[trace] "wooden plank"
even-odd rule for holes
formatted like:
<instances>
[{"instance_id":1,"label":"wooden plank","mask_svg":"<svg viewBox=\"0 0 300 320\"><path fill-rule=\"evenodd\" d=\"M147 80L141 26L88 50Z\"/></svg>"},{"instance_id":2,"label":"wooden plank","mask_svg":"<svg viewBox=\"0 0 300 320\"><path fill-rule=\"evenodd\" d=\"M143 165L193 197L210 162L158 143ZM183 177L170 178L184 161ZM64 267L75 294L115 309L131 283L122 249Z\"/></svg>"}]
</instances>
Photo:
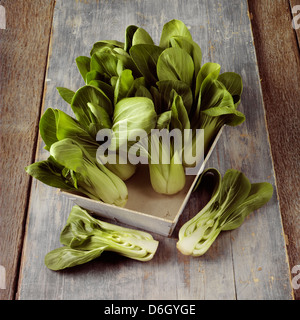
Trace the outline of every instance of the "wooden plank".
<instances>
[{"instance_id":1,"label":"wooden plank","mask_svg":"<svg viewBox=\"0 0 300 320\"><path fill-rule=\"evenodd\" d=\"M284 229L287 239L287 247L291 269L300 263L300 193L299 189L300 183L300 164L299 160L300 146L299 136L300 132L299 124L300 114L299 102L300 98L300 55L295 32L291 26L291 13L288 1L277 1L275 6L273 1L249 1L249 8L251 15L257 56L266 111L266 115L274 165ZM300 290L294 290L295 299L300 299ZM291 1L292 4L300 4L299 1Z\"/></svg>"},{"instance_id":2,"label":"wooden plank","mask_svg":"<svg viewBox=\"0 0 300 320\"><path fill-rule=\"evenodd\" d=\"M0 288L0 300L13 299L15 295L16 286L18 275L19 260L22 247L24 228L24 219L28 202L28 193L31 180L25 172L24 167L32 162L34 154L33 150L36 143L41 102L46 64L54 1L22 1L0 1L1 5L5 8L6 22L6 29L0 29L0 50L1 64L0 87L0 102L1 134L0 139L1 161L0 236L0 265L4 268L6 278L5 285L6 289Z\"/></svg>"},{"instance_id":3,"label":"wooden plank","mask_svg":"<svg viewBox=\"0 0 300 320\"><path fill-rule=\"evenodd\" d=\"M153 235L160 241L159 249L153 260L147 263L141 263L111 254L106 254L91 263L61 272L53 272L45 268L43 258L49 251L59 246L59 235L73 204L68 199L58 196L57 191L33 180L30 201L27 228L22 261L18 299L228 299L291 299L290 282L280 215L276 193L269 204L250 217L240 229L220 235L207 254L199 258L192 258L181 255L175 247L179 226L200 209L201 195L194 192L171 238ZM246 115L248 121L238 128L226 128L209 162L209 166L217 167L223 173L231 167L244 171L251 181L268 181L275 185L274 175L265 123L260 85L246 1L231 1L230 6L226 0L215 2L207 1L197 2L189 0L167 1L72 1L57 2L54 15L54 29L52 45L52 54L49 67L45 108L54 106L70 113L69 107L62 102L55 90L55 86L64 86L74 90L83 84L77 71L74 60L77 55L87 55L93 43L101 39L124 40L125 28L131 23L147 28L157 44L163 24L174 18L183 20L189 27L195 41L200 44L203 51L203 61L221 62L223 71L235 71L242 75L245 87L241 109ZM44 159L47 155L39 139L37 159Z\"/></svg>"}]
</instances>

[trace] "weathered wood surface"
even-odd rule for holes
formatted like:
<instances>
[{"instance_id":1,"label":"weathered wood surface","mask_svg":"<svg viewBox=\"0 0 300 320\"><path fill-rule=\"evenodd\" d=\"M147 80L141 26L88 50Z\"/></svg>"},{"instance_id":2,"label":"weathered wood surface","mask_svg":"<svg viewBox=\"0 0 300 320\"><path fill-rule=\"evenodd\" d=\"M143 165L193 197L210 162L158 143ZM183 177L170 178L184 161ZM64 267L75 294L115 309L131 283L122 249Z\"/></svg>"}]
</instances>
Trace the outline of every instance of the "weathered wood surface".
<instances>
[{"instance_id":1,"label":"weathered wood surface","mask_svg":"<svg viewBox=\"0 0 300 320\"><path fill-rule=\"evenodd\" d=\"M191 258L181 255L175 248L177 237L176 229L171 238L156 236L160 243L157 254L151 262L143 264L108 253L91 263L61 272L52 272L45 267L43 259L46 253L59 246L59 235L73 204L65 198L58 196L57 191L34 180L31 190L27 226L21 267L18 298L23 299L227 299L292 299L291 287L280 213L276 193L268 205L251 215L239 229L221 234L207 254L200 258ZM164 23L173 18L181 19L189 26L195 41L199 43L203 51L203 61L221 62L223 71L235 71L242 75L244 82L243 102L240 109L246 114L247 122L238 128L226 128L208 164L217 168L223 173L229 168L241 169L253 181L269 181L275 186L274 174L266 128L264 111L254 46L247 11L247 1L241 1L206 1L201 2L189 1L70 1L57 2L54 13L53 34L50 62L47 77L47 87L45 107L57 107L69 112L68 106L63 103L56 92L55 86L64 86L74 90L82 84L73 59L79 55L87 55L94 41L113 38L123 41L126 25L133 24L145 27L157 42ZM199 207L199 194L193 194L178 226L185 220L196 213ZM36 160L45 158L46 154L39 139Z\"/></svg>"},{"instance_id":2,"label":"weathered wood surface","mask_svg":"<svg viewBox=\"0 0 300 320\"><path fill-rule=\"evenodd\" d=\"M14 299L18 276L20 254L21 254L24 232L24 222L26 215L28 196L30 188L30 177L26 174L24 167L33 161L35 152L41 101L43 93L44 81L54 1L33 1L21 0L19 1L0 1L1 6L5 8L6 22L6 29L0 29L0 61L1 65L0 78L0 155L1 180L0 215L0 265L5 269L5 285L6 289L0 288L0 300L7 299Z\"/></svg>"},{"instance_id":3,"label":"weathered wood surface","mask_svg":"<svg viewBox=\"0 0 300 320\"><path fill-rule=\"evenodd\" d=\"M281 1L249 1L249 8L252 18L252 26L254 35L262 86L271 147L273 157L284 229L287 241L287 247L291 270L295 266L300 264L300 165L300 89L300 28L295 31L292 27L292 19L291 8L300 4L300 0ZM300 290L294 289L295 299L300 299ZM297 275L292 273L292 277ZM298 33L298 42L296 33Z\"/></svg>"}]
</instances>

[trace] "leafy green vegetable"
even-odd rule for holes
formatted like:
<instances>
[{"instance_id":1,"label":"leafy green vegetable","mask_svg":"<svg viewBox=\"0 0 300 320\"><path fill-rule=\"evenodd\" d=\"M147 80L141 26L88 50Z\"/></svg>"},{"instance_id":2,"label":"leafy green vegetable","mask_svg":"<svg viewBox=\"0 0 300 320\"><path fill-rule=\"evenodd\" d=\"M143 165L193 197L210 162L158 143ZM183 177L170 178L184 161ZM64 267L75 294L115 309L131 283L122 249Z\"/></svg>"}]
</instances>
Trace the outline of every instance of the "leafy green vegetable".
<instances>
[{"instance_id":1,"label":"leafy green vegetable","mask_svg":"<svg viewBox=\"0 0 300 320\"><path fill-rule=\"evenodd\" d=\"M100 129L109 127L111 126L110 117L113 113L113 106L110 100L101 89L94 87L90 85L86 85L77 90L71 102L71 107L77 119L80 123L91 136L95 138L97 133Z\"/></svg>"},{"instance_id":2,"label":"leafy green vegetable","mask_svg":"<svg viewBox=\"0 0 300 320\"><path fill-rule=\"evenodd\" d=\"M158 241L154 240L152 236L145 232L131 229L107 223L91 217L87 212L78 206L74 206L71 211L66 224L61 233L60 241L64 246L56 249L48 253L45 257L45 263L48 268L52 270L59 270L86 263L100 256L105 251L112 251L129 258L141 261L148 261L152 259L158 247Z\"/></svg>"},{"instance_id":3,"label":"leafy green vegetable","mask_svg":"<svg viewBox=\"0 0 300 320\"><path fill-rule=\"evenodd\" d=\"M66 88L61 87L57 87L57 89L61 97L69 104L71 104L73 97L75 93L71 90Z\"/></svg>"},{"instance_id":4,"label":"leafy green vegetable","mask_svg":"<svg viewBox=\"0 0 300 320\"><path fill-rule=\"evenodd\" d=\"M201 49L198 44L188 37L181 36L177 35L179 36L174 36L170 38L170 42L171 46L175 48L178 47L184 50L192 57L194 65L194 74L197 75L200 70L201 66L202 57L202 53Z\"/></svg>"},{"instance_id":5,"label":"leafy green vegetable","mask_svg":"<svg viewBox=\"0 0 300 320\"><path fill-rule=\"evenodd\" d=\"M86 81L86 77L88 72L90 71L90 67L91 59L88 57L84 56L80 56L76 58L76 64L78 68L80 73L85 81Z\"/></svg>"},{"instance_id":6,"label":"leafy green vegetable","mask_svg":"<svg viewBox=\"0 0 300 320\"><path fill-rule=\"evenodd\" d=\"M177 163L179 156L177 152L171 157L170 164L162 163L156 164L150 163L149 168L151 183L154 190L159 193L168 195L175 194L181 190L185 185L185 181L186 181L184 169L181 163ZM162 144L159 145L163 148L163 147Z\"/></svg>"},{"instance_id":7,"label":"leafy green vegetable","mask_svg":"<svg viewBox=\"0 0 300 320\"><path fill-rule=\"evenodd\" d=\"M113 118L113 124L112 129L113 135L111 149L115 150L121 147L125 143L133 144L136 140L136 137L145 132L148 134L151 130L151 129L155 128L157 117L152 100L148 98L144 97L132 97L128 98L124 98L117 103L115 107Z\"/></svg>"},{"instance_id":8,"label":"leafy green vegetable","mask_svg":"<svg viewBox=\"0 0 300 320\"><path fill-rule=\"evenodd\" d=\"M160 55L163 51L163 49L153 44L138 44L131 47L130 51L130 55L132 59L143 76L150 85L154 85L158 80L156 69L157 62Z\"/></svg>"},{"instance_id":9,"label":"leafy green vegetable","mask_svg":"<svg viewBox=\"0 0 300 320\"><path fill-rule=\"evenodd\" d=\"M133 37L132 38L132 45L135 46L133 45L143 44L147 44L154 45L153 39L151 37L148 33L147 31L142 28L138 28L134 33Z\"/></svg>"},{"instance_id":10,"label":"leafy green vegetable","mask_svg":"<svg viewBox=\"0 0 300 320\"><path fill-rule=\"evenodd\" d=\"M76 188L74 185L74 182L70 181L63 173L63 167L56 163L52 157L49 157L48 160L40 161L32 164L26 167L25 169L28 174L40 181L52 187L59 188L64 190L75 191L79 191L80 193L80 188Z\"/></svg>"},{"instance_id":11,"label":"leafy green vegetable","mask_svg":"<svg viewBox=\"0 0 300 320\"><path fill-rule=\"evenodd\" d=\"M158 59L157 64L157 74L159 80L179 80L184 82L190 86L192 86L193 79L194 73L194 65L192 57L183 49L179 48L166 48L161 54Z\"/></svg>"},{"instance_id":12,"label":"leafy green vegetable","mask_svg":"<svg viewBox=\"0 0 300 320\"><path fill-rule=\"evenodd\" d=\"M130 25L125 29L125 41L103 40L95 42L88 56L80 56L76 58L76 64L85 84L75 92L62 86L57 88L60 95L70 106L75 115L76 120L56 109L47 110L40 123L40 132L48 151L54 143L67 138L72 139L86 150L92 158L96 158L96 148L107 146L105 140L97 138L100 130L112 130L107 137L111 144L105 152L115 151L117 161L114 163L104 163L106 155L102 154L97 158L112 172L125 181L134 174L136 162L130 163L123 153L126 149L133 154L129 148L139 140L151 147L147 149L144 144L136 154L144 156L150 161L149 165L150 181L155 191L166 194L172 194L181 190L185 184L185 174L189 174L189 167L197 167L207 153L215 137L224 125L236 126L244 121L245 117L237 108L241 102L242 80L238 74L231 72L220 73L221 68L220 64L208 62L202 65L202 50L193 39L188 27L180 20L173 19L164 25L161 34L159 45L155 44L149 33L141 27ZM167 142L150 136L153 129L166 130L171 138ZM42 177L48 171L52 174L47 162L46 166L37 165L33 173L43 168ZM178 132L181 132L182 139L174 139ZM199 128L204 130L204 135L198 135ZM154 157L159 161L150 163ZM60 175L65 183L65 174ZM73 173L73 183L77 182ZM165 157L170 160L165 162Z\"/></svg>"},{"instance_id":13,"label":"leafy green vegetable","mask_svg":"<svg viewBox=\"0 0 300 320\"><path fill-rule=\"evenodd\" d=\"M46 145L45 147L48 151L52 144L58 141L62 140L66 138L70 138L74 140L83 145L85 149L89 152L91 156L95 157L97 149L99 145L86 130L82 127L78 121L73 118L62 111L57 109L48 108L45 112L41 118L39 125L40 133L42 138Z\"/></svg>"},{"instance_id":14,"label":"leafy green vegetable","mask_svg":"<svg viewBox=\"0 0 300 320\"><path fill-rule=\"evenodd\" d=\"M119 206L125 206L128 196L127 188L124 182L117 176L103 165L101 164L86 151L82 145L71 139L66 138L51 145L50 152L51 155L59 164L72 173L73 181L75 178L75 186L77 185L87 194L92 198L103 201L106 203L113 204Z\"/></svg>"},{"instance_id":15,"label":"leafy green vegetable","mask_svg":"<svg viewBox=\"0 0 300 320\"><path fill-rule=\"evenodd\" d=\"M243 87L240 75L230 72L219 75L220 67L218 64L206 63L201 69L197 77L196 84L197 103L197 107L194 114L192 126L204 129L205 143L204 149L207 153L211 143L221 128L225 125L235 126L244 122L245 118L244 114L236 110L240 102Z\"/></svg>"},{"instance_id":16,"label":"leafy green vegetable","mask_svg":"<svg viewBox=\"0 0 300 320\"><path fill-rule=\"evenodd\" d=\"M192 40L192 37L189 30L183 22L179 20L173 19L165 24L162 31L159 46L165 49L169 47L170 45L170 40L175 36L182 36L187 38L188 39Z\"/></svg>"},{"instance_id":17,"label":"leafy green vegetable","mask_svg":"<svg viewBox=\"0 0 300 320\"><path fill-rule=\"evenodd\" d=\"M177 243L177 247L180 252L186 255L200 256L204 254L210 247L221 231L237 229L243 223L246 217L252 212L258 209L267 203L271 198L273 193L273 189L272 185L266 182L251 184L247 177L242 173L236 170L231 169L226 172L223 179L217 169L207 169L201 175L195 187L196 190L203 183L207 184L209 180L213 187L212 195L210 199L203 209L195 216L181 227L179 234L179 240Z\"/></svg>"},{"instance_id":18,"label":"leafy green vegetable","mask_svg":"<svg viewBox=\"0 0 300 320\"><path fill-rule=\"evenodd\" d=\"M231 72L220 74L221 65L214 63L206 63L201 67L202 53L200 47L193 40L189 30L182 21L174 19L164 25L161 36L159 46L145 40L136 45L132 40L138 31L137 27L130 27L127 31L127 50L135 64L145 79L146 86L151 94L157 115L156 129L167 129L171 133L173 129L178 129L183 133L185 129L192 129L188 136L192 138L183 141L191 141L190 144L178 149L178 153L176 157L182 159L184 167L193 167L206 155L214 139L222 127L226 124L231 126L240 125L245 119L244 115L236 109L241 101L242 87L242 80L238 74ZM176 192L185 185L180 173L183 170L170 170L170 163L149 164L150 178L152 185L157 192L166 193L167 185L176 183L176 179L170 173L178 174L178 187L170 188ZM170 151L170 160L174 155L174 142L170 149L159 141L158 146L148 152L149 160L154 149L163 153ZM204 129L204 137L197 134L197 129ZM204 153L195 151L203 144ZM199 154L199 156L191 158L189 154Z\"/></svg>"}]
</instances>

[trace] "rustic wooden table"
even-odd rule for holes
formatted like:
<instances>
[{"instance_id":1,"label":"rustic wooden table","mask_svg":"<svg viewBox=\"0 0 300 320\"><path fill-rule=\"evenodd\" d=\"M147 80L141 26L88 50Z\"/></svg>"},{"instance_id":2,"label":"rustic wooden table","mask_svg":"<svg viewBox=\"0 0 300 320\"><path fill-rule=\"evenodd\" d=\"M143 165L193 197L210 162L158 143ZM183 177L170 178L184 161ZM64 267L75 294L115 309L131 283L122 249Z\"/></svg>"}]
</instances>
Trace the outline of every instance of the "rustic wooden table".
<instances>
[{"instance_id":1,"label":"rustic wooden table","mask_svg":"<svg viewBox=\"0 0 300 320\"><path fill-rule=\"evenodd\" d=\"M5 9L6 29L0 29L1 76L0 80L1 146L0 259L0 298L5 300L18 299L294 299L300 299L299 280L297 283L300 261L299 157L300 81L300 29L292 29L293 8L298 4L297 0L205 1L125 1L79 0L57 1L56 6L53 0L5 1L0 2ZM121 39L124 29L128 24L146 25L156 41L163 24L174 17L184 20L191 28L192 35L202 48L205 61L220 62L224 71L230 70L242 73L245 87L242 106L249 123L233 130L227 127L209 163L223 172L230 166L242 170L253 180L273 182L276 192L270 203L258 213L251 216L240 229L222 234L208 253L199 259L191 259L178 254L174 248L176 233L170 238L156 237L161 243L154 261L143 265L115 255L107 255L105 261L98 260L83 266L59 273L52 272L43 265L44 254L59 245L58 236L72 205L70 201L57 195L56 191L30 178L24 171L25 166L44 156L38 130L38 121L45 108L53 106L64 109L65 107L54 93L56 85L75 89L81 84L74 63L74 57L81 54L86 55L92 43L107 36ZM199 195L193 194L181 218L186 219L198 210ZM255 45L254 49L251 26Z\"/></svg>"}]
</instances>

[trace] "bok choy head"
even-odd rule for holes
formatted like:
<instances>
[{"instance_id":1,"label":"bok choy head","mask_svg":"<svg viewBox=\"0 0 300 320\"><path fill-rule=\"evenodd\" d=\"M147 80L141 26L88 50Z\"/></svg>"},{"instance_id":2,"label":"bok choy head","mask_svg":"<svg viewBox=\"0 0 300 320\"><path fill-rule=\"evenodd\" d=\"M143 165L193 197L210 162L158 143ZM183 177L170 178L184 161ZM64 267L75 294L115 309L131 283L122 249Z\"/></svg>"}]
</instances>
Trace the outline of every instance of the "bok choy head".
<instances>
[{"instance_id":1,"label":"bok choy head","mask_svg":"<svg viewBox=\"0 0 300 320\"><path fill-rule=\"evenodd\" d=\"M155 45L147 36L144 41L131 41L129 53L133 61L145 79L148 91L150 92L158 115L157 128L170 130L177 129L182 130L182 134L185 129L191 129L191 138L189 145L185 144L179 152L178 156L182 159L183 167L195 166L207 153L215 137L224 125L234 126L242 123L245 119L244 115L237 110L242 95L242 79L238 74L231 72L220 74L221 65L214 63L207 63L202 66L202 52L198 44L193 41L190 31L182 21L174 19L165 24L162 31L159 45ZM151 181L163 181L161 177L172 177L163 173L170 172L171 161L168 169L166 164L157 165L149 164ZM178 172L178 182L177 187L169 189L178 192L184 185L182 176ZM204 138L199 140L196 129L204 129ZM132 27L129 37L134 38L139 29ZM162 183L156 183L155 190L164 193L168 188L157 188ZM200 143L202 151L197 154L196 149ZM171 178L172 184L176 183L176 176ZM165 146L161 144L157 148L162 150ZM198 158L189 156L199 154ZM174 155L171 150L170 159ZM165 187L168 184L166 179Z\"/></svg>"},{"instance_id":2,"label":"bok choy head","mask_svg":"<svg viewBox=\"0 0 300 320\"><path fill-rule=\"evenodd\" d=\"M75 186L79 186L81 191L88 195L90 197L94 199L100 200L106 203L113 204L119 206L125 206L128 196L127 188L124 182L112 172L89 155L82 145L69 138L67 138L52 144L50 151L51 155L59 165L63 166L66 171L69 172L74 182Z\"/></svg>"}]
</instances>

